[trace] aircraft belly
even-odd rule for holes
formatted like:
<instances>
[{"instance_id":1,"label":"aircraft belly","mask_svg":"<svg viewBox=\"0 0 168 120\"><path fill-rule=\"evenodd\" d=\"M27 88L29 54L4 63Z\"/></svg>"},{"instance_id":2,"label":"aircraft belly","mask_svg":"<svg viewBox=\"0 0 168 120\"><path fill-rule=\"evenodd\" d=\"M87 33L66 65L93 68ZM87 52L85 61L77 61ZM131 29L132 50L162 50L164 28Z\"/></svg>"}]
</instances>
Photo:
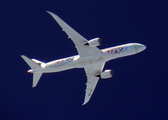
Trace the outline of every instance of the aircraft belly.
<instances>
[{"instance_id":1,"label":"aircraft belly","mask_svg":"<svg viewBox=\"0 0 168 120\"><path fill-rule=\"evenodd\" d=\"M102 54L98 54L93 56L85 57L81 57L77 60L75 64L76 68L82 68L88 65L102 62L106 62L105 56L106 57L105 55L101 53Z\"/></svg>"},{"instance_id":2,"label":"aircraft belly","mask_svg":"<svg viewBox=\"0 0 168 120\"><path fill-rule=\"evenodd\" d=\"M20 55L24 60L31 68L28 72L29 73L33 73L33 87L35 87L39 81L42 74L44 73L48 73L59 72L75 68L84 68L87 78L85 98L83 105L85 105L90 99L95 89L99 79L99 77L103 78L106 78L111 77L107 74L112 70L105 70L103 73L102 71L104 68L104 66L107 61L135 54L140 52L146 49L146 46L138 43L131 43L113 47L107 48L100 50L100 49L96 47L101 44L101 40L98 38L93 39L89 40L89 41L77 32L66 23L63 20L53 13L47 11L55 20L60 26L62 29L74 43L76 48L79 55L77 55L52 61L47 63L44 63L35 59L30 59L24 55ZM104 77L103 76L105 73Z\"/></svg>"},{"instance_id":3,"label":"aircraft belly","mask_svg":"<svg viewBox=\"0 0 168 120\"><path fill-rule=\"evenodd\" d=\"M68 63L64 65L60 66L46 66L44 69L45 74L46 73L55 72L65 71L66 70L75 68L74 63L75 62L70 62L72 63Z\"/></svg>"}]
</instances>

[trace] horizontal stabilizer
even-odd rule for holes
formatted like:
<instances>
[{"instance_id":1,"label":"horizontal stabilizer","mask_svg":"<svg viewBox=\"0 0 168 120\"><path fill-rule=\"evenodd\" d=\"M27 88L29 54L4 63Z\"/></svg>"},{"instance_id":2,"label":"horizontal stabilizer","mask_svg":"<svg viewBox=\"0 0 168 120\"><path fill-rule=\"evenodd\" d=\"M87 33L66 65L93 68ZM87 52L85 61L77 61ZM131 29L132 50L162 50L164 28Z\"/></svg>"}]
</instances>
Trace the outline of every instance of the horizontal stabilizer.
<instances>
[{"instance_id":1,"label":"horizontal stabilizer","mask_svg":"<svg viewBox=\"0 0 168 120\"><path fill-rule=\"evenodd\" d=\"M21 56L25 61L32 69L39 68L40 66L27 57L25 55L21 55Z\"/></svg>"},{"instance_id":2,"label":"horizontal stabilizer","mask_svg":"<svg viewBox=\"0 0 168 120\"><path fill-rule=\"evenodd\" d=\"M46 64L42 62L35 59L32 59L32 60L27 57L23 55L20 56L25 60L25 62L33 69L42 67L41 66L41 64ZM41 77L43 73L41 72L33 72L33 85L31 86L36 87L37 83L39 82L40 78ZM31 71L32 71L32 70L31 69ZM28 70L28 72L29 72L29 71Z\"/></svg>"},{"instance_id":3,"label":"horizontal stabilizer","mask_svg":"<svg viewBox=\"0 0 168 120\"><path fill-rule=\"evenodd\" d=\"M34 73L33 74L33 86L31 87L36 87L37 83L38 83L40 78L42 75L42 73L40 72L36 72Z\"/></svg>"}]
</instances>

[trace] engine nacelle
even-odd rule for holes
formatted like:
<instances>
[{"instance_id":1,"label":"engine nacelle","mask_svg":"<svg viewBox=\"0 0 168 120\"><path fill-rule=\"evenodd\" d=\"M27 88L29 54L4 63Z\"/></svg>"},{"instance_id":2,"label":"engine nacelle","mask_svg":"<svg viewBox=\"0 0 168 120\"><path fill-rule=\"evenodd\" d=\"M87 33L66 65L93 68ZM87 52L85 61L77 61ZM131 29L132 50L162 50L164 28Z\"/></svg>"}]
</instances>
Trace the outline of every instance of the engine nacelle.
<instances>
[{"instance_id":1,"label":"engine nacelle","mask_svg":"<svg viewBox=\"0 0 168 120\"><path fill-rule=\"evenodd\" d=\"M99 38L96 38L92 39L83 45L88 45L92 47L98 46L101 45L101 39Z\"/></svg>"},{"instance_id":2,"label":"engine nacelle","mask_svg":"<svg viewBox=\"0 0 168 120\"><path fill-rule=\"evenodd\" d=\"M97 75L95 76L97 77L102 77L100 78L105 79L113 77L113 73L112 70L107 70L103 71L101 74Z\"/></svg>"}]
</instances>

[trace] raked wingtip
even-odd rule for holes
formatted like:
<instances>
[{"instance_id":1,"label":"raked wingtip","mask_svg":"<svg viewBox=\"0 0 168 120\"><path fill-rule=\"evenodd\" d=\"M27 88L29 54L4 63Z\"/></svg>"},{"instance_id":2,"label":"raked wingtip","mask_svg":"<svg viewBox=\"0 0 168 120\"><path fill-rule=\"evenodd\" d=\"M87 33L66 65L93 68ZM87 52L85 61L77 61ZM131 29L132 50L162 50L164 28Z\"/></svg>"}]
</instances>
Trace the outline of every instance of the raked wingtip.
<instances>
[{"instance_id":1,"label":"raked wingtip","mask_svg":"<svg viewBox=\"0 0 168 120\"><path fill-rule=\"evenodd\" d=\"M50 13L50 11L47 11L45 12Z\"/></svg>"},{"instance_id":2,"label":"raked wingtip","mask_svg":"<svg viewBox=\"0 0 168 120\"><path fill-rule=\"evenodd\" d=\"M88 102L89 101L84 101L84 104L83 102L82 106L87 104Z\"/></svg>"},{"instance_id":3,"label":"raked wingtip","mask_svg":"<svg viewBox=\"0 0 168 120\"><path fill-rule=\"evenodd\" d=\"M55 14L49 11L45 11L51 15L51 14Z\"/></svg>"},{"instance_id":4,"label":"raked wingtip","mask_svg":"<svg viewBox=\"0 0 168 120\"><path fill-rule=\"evenodd\" d=\"M83 103L82 106L83 106L87 103Z\"/></svg>"}]
</instances>

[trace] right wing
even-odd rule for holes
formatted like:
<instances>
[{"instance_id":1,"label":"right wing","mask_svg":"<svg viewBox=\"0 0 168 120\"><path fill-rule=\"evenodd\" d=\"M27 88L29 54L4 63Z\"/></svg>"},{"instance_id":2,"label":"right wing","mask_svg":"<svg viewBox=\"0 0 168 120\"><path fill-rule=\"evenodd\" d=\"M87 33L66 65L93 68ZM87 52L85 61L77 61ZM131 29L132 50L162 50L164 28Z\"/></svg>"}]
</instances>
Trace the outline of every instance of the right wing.
<instances>
[{"instance_id":1,"label":"right wing","mask_svg":"<svg viewBox=\"0 0 168 120\"><path fill-rule=\"evenodd\" d=\"M78 52L81 57L84 57L99 53L102 52L96 47L91 47L83 44L88 42L88 40L81 35L72 28L60 18L58 16L51 12L47 11L55 20L65 32L68 36L68 38L72 38L70 39L74 42L75 46L76 47Z\"/></svg>"}]
</instances>

